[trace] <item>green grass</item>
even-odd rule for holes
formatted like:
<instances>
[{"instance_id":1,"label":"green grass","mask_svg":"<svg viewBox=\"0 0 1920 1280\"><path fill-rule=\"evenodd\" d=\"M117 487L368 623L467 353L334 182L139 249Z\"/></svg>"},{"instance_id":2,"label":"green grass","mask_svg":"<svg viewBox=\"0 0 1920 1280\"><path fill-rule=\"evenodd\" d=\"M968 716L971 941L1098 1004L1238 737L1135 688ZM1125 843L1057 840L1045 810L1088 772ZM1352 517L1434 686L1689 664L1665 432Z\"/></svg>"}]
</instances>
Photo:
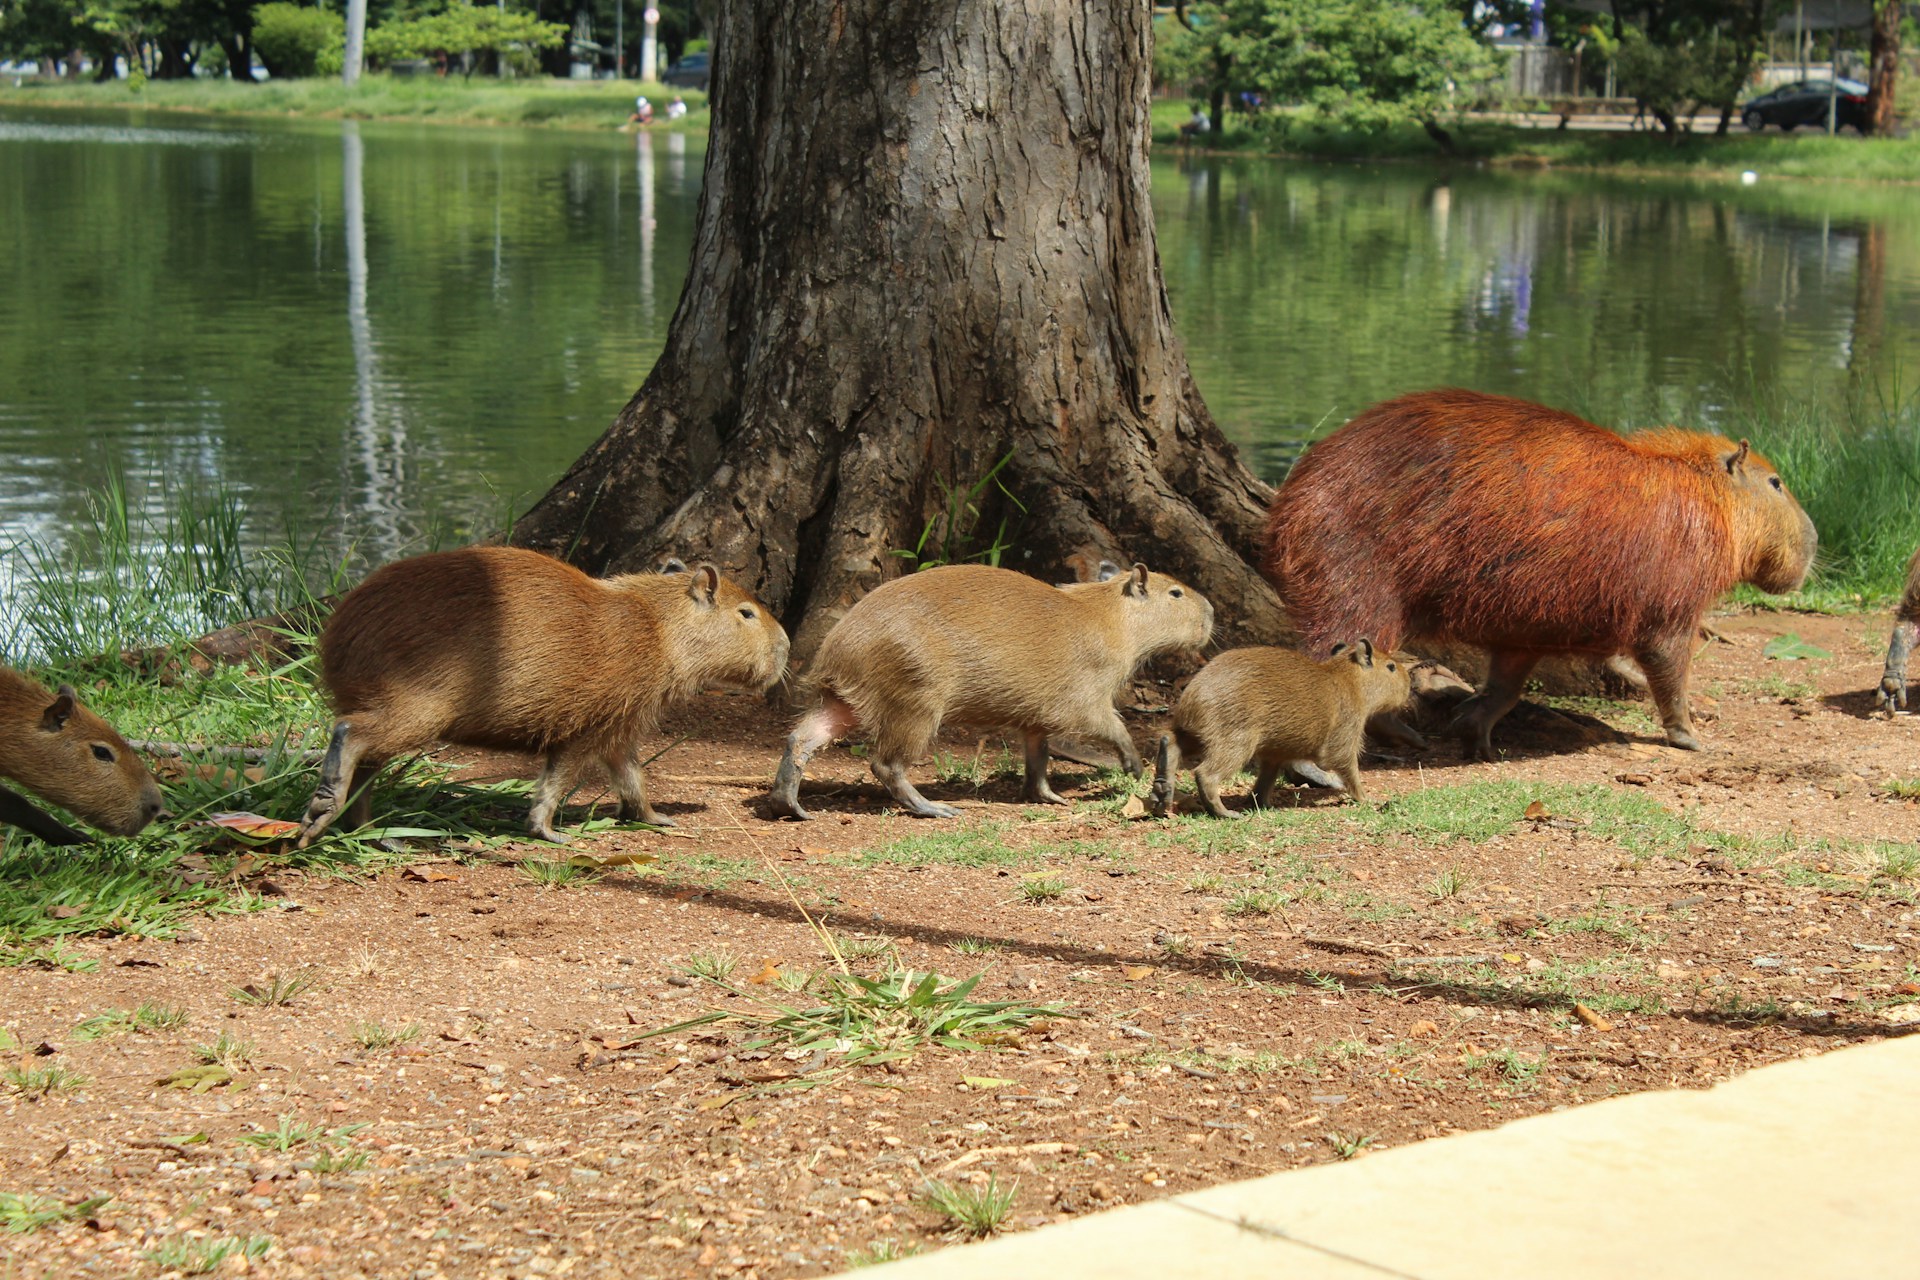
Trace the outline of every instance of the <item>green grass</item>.
<instances>
[{"instance_id":1,"label":"green grass","mask_svg":"<svg viewBox=\"0 0 1920 1280\"><path fill-rule=\"evenodd\" d=\"M1008 823L990 823L966 829L913 834L889 843L864 850L857 855L857 865L948 866L976 867L987 866L1010 866L1038 860L1039 853L1034 849L1012 847L1005 841Z\"/></svg>"},{"instance_id":2,"label":"green grass","mask_svg":"<svg viewBox=\"0 0 1920 1280\"><path fill-rule=\"evenodd\" d=\"M257 1051L257 1044L253 1040L236 1036L229 1031L222 1031L214 1041L194 1046L195 1057L203 1064L223 1066L233 1071L241 1070L250 1065Z\"/></svg>"},{"instance_id":3,"label":"green grass","mask_svg":"<svg viewBox=\"0 0 1920 1280\"><path fill-rule=\"evenodd\" d=\"M221 1268L229 1257L238 1254L250 1260L261 1258L273 1248L272 1237L262 1235L243 1237L202 1237L176 1236L143 1253L143 1257L164 1271L176 1271L191 1275L207 1274Z\"/></svg>"},{"instance_id":4,"label":"green grass","mask_svg":"<svg viewBox=\"0 0 1920 1280\"><path fill-rule=\"evenodd\" d=\"M1056 901L1064 896L1070 886L1065 877L1055 874L1040 874L1024 877L1019 886L1018 895L1023 901L1034 904L1041 904Z\"/></svg>"},{"instance_id":5,"label":"green grass","mask_svg":"<svg viewBox=\"0 0 1920 1280\"><path fill-rule=\"evenodd\" d=\"M1480 161L1496 165L1735 177L1749 169L1768 177L1905 182L1920 181L1920 137L1862 139L1849 134L1834 138L1808 133L1751 135L1736 122L1728 137L1692 133L1675 146L1661 133L1540 128L1476 120L1447 125L1456 143L1452 161ZM1361 162L1395 161L1445 163L1450 161L1417 124L1366 132L1310 119L1295 112L1270 111L1255 119L1230 111L1223 132L1199 144L1208 150ZM1191 103L1183 99L1155 101L1152 110L1154 144L1164 154L1181 150L1178 128L1188 117Z\"/></svg>"},{"instance_id":6,"label":"green grass","mask_svg":"<svg viewBox=\"0 0 1920 1280\"><path fill-rule=\"evenodd\" d=\"M317 969L309 967L296 972L272 974L261 980L230 989L229 993L238 1003L255 1007L285 1007L316 986L320 976Z\"/></svg>"},{"instance_id":7,"label":"green grass","mask_svg":"<svg viewBox=\"0 0 1920 1280\"><path fill-rule=\"evenodd\" d=\"M110 1196L93 1197L71 1204L34 1193L0 1193L0 1228L11 1234L29 1234L45 1226L83 1220L91 1216L111 1200Z\"/></svg>"},{"instance_id":8,"label":"green grass","mask_svg":"<svg viewBox=\"0 0 1920 1280\"><path fill-rule=\"evenodd\" d=\"M845 1258L847 1266L852 1270L901 1260L922 1253L922 1246L913 1243L903 1244L894 1238L879 1240L861 1248L848 1251Z\"/></svg>"},{"instance_id":9,"label":"green grass","mask_svg":"<svg viewBox=\"0 0 1920 1280\"><path fill-rule=\"evenodd\" d=\"M419 1023L411 1023L399 1028L390 1028L376 1021L362 1021L355 1024L352 1033L353 1040L363 1049L376 1052L398 1047L418 1039L424 1031Z\"/></svg>"},{"instance_id":10,"label":"green grass","mask_svg":"<svg viewBox=\"0 0 1920 1280\"><path fill-rule=\"evenodd\" d=\"M565 855L557 856L528 856L518 864L521 876L544 889L558 890L570 887L585 887L604 877L605 872L586 865L572 863Z\"/></svg>"},{"instance_id":11,"label":"green grass","mask_svg":"<svg viewBox=\"0 0 1920 1280\"><path fill-rule=\"evenodd\" d=\"M17 1066L0 1070L0 1081L19 1094L32 1099L44 1098L54 1093L75 1091L87 1083L87 1077L69 1069L58 1066L33 1067Z\"/></svg>"},{"instance_id":12,"label":"green grass","mask_svg":"<svg viewBox=\"0 0 1920 1280\"><path fill-rule=\"evenodd\" d=\"M971 1238L984 1238L1001 1230L1011 1210L1019 1186L1018 1179L1003 1188L994 1176L984 1184L950 1183L930 1178L924 1185L922 1199L925 1205L945 1219L950 1233Z\"/></svg>"},{"instance_id":13,"label":"green grass","mask_svg":"<svg viewBox=\"0 0 1920 1280\"><path fill-rule=\"evenodd\" d=\"M29 80L13 90L10 79L0 83L0 105L112 108L219 115L397 120L470 125L512 125L611 130L626 122L638 94L652 99L658 114L648 131L706 134L709 119L704 93L636 81L577 81L542 78L506 80L428 76L399 78L375 72L350 91L335 77L276 81L252 86L227 80L149 81L138 89L126 82L108 83ZM676 93L688 103L689 113L679 121L667 123L661 110Z\"/></svg>"},{"instance_id":14,"label":"green grass","mask_svg":"<svg viewBox=\"0 0 1920 1280\"><path fill-rule=\"evenodd\" d=\"M109 1010L92 1016L77 1024L73 1033L73 1040L83 1042L134 1031L164 1031L177 1029L186 1023L188 1015L184 1009L169 1008L147 1001L131 1011Z\"/></svg>"}]
</instances>

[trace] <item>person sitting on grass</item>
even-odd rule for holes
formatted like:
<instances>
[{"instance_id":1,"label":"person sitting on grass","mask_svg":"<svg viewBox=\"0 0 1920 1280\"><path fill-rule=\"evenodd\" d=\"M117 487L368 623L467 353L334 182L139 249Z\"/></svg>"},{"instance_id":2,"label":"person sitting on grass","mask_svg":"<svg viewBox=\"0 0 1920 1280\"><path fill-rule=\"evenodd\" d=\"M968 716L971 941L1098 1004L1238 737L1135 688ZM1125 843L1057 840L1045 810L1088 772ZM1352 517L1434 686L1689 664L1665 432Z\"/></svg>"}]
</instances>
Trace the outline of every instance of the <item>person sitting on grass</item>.
<instances>
[{"instance_id":1,"label":"person sitting on grass","mask_svg":"<svg viewBox=\"0 0 1920 1280\"><path fill-rule=\"evenodd\" d=\"M636 109L630 117L628 122L646 125L652 124L653 119L653 109L648 99L644 96L638 96L636 100Z\"/></svg>"},{"instance_id":2,"label":"person sitting on grass","mask_svg":"<svg viewBox=\"0 0 1920 1280\"><path fill-rule=\"evenodd\" d=\"M688 107L680 96L676 95L666 107L666 117L670 120L678 119L685 116L688 112Z\"/></svg>"},{"instance_id":3,"label":"person sitting on grass","mask_svg":"<svg viewBox=\"0 0 1920 1280\"><path fill-rule=\"evenodd\" d=\"M1190 119L1179 127L1179 133L1184 140L1209 133L1211 128L1211 121L1198 105L1194 105Z\"/></svg>"}]
</instances>

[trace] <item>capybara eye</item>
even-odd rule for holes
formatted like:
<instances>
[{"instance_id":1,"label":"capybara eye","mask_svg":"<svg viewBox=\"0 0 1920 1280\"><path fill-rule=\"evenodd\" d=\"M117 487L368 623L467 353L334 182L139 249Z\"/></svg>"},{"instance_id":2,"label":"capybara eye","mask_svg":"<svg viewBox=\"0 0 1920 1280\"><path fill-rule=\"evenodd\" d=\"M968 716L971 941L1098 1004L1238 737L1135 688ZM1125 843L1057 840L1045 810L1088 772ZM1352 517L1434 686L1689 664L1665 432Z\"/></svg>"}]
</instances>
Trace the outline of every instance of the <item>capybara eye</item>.
<instances>
[{"instance_id":1,"label":"capybara eye","mask_svg":"<svg viewBox=\"0 0 1920 1280\"><path fill-rule=\"evenodd\" d=\"M95 744L91 747L92 753L98 760L108 763L114 762L116 757L111 749L103 745Z\"/></svg>"},{"instance_id":2,"label":"capybara eye","mask_svg":"<svg viewBox=\"0 0 1920 1280\"><path fill-rule=\"evenodd\" d=\"M1783 485L1778 475L1770 477L1770 485L1777 491L1783 491Z\"/></svg>"},{"instance_id":3,"label":"capybara eye","mask_svg":"<svg viewBox=\"0 0 1920 1280\"><path fill-rule=\"evenodd\" d=\"M741 617L750 620L756 616L755 612L751 606L742 606L738 611Z\"/></svg>"},{"instance_id":4,"label":"capybara eye","mask_svg":"<svg viewBox=\"0 0 1920 1280\"><path fill-rule=\"evenodd\" d=\"M1169 590L1169 596L1173 598L1181 598L1183 595L1183 591L1179 588L1174 588Z\"/></svg>"}]
</instances>

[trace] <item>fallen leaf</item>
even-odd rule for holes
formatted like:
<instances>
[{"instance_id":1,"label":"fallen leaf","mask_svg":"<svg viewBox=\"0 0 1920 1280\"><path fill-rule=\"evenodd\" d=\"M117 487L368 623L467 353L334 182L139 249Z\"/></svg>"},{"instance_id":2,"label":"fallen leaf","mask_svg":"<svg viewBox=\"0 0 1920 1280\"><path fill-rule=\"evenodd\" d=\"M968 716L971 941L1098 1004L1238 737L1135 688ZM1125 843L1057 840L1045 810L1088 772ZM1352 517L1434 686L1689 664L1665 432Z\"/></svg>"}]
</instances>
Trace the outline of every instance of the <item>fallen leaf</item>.
<instances>
[{"instance_id":1,"label":"fallen leaf","mask_svg":"<svg viewBox=\"0 0 1920 1280\"><path fill-rule=\"evenodd\" d=\"M402 872L403 879L426 883L457 882L458 877L451 873L431 866L409 867Z\"/></svg>"},{"instance_id":2,"label":"fallen leaf","mask_svg":"<svg viewBox=\"0 0 1920 1280\"><path fill-rule=\"evenodd\" d=\"M195 1093L203 1093L233 1080L233 1074L228 1068L213 1064L206 1064L182 1068L154 1082L161 1087L175 1089L185 1089Z\"/></svg>"},{"instance_id":3,"label":"fallen leaf","mask_svg":"<svg viewBox=\"0 0 1920 1280\"><path fill-rule=\"evenodd\" d=\"M1408 1033L1409 1037L1418 1039L1435 1038L1440 1034L1440 1029L1436 1022L1428 1019L1422 1019L1415 1022L1410 1028Z\"/></svg>"},{"instance_id":4,"label":"fallen leaf","mask_svg":"<svg viewBox=\"0 0 1920 1280\"><path fill-rule=\"evenodd\" d=\"M276 820L248 812L222 812L211 814L203 823L246 837L257 839L285 839L297 835L301 829L298 823Z\"/></svg>"},{"instance_id":5,"label":"fallen leaf","mask_svg":"<svg viewBox=\"0 0 1920 1280\"><path fill-rule=\"evenodd\" d=\"M1129 796L1120 808L1120 816L1128 821L1144 819L1149 816L1146 806L1138 796Z\"/></svg>"},{"instance_id":6,"label":"fallen leaf","mask_svg":"<svg viewBox=\"0 0 1920 1280\"><path fill-rule=\"evenodd\" d=\"M1572 1011L1576 1018L1584 1024L1597 1031L1609 1031L1613 1029L1613 1024L1582 1003L1575 1003L1572 1007Z\"/></svg>"},{"instance_id":7,"label":"fallen leaf","mask_svg":"<svg viewBox=\"0 0 1920 1280\"><path fill-rule=\"evenodd\" d=\"M71 919L82 914L82 908L62 905L49 908L46 914L52 919L59 920Z\"/></svg>"},{"instance_id":8,"label":"fallen leaf","mask_svg":"<svg viewBox=\"0 0 1920 1280\"><path fill-rule=\"evenodd\" d=\"M1541 801L1535 800L1527 805L1523 815L1527 820L1541 821L1551 816L1547 808Z\"/></svg>"},{"instance_id":9,"label":"fallen leaf","mask_svg":"<svg viewBox=\"0 0 1920 1280\"><path fill-rule=\"evenodd\" d=\"M1649 786L1652 780L1650 775L1643 773L1633 772L1616 775L1616 780L1624 784L1638 786Z\"/></svg>"},{"instance_id":10,"label":"fallen leaf","mask_svg":"<svg viewBox=\"0 0 1920 1280\"><path fill-rule=\"evenodd\" d=\"M1148 978L1155 972L1151 966L1135 965L1122 966L1122 977L1128 981L1138 981Z\"/></svg>"},{"instance_id":11,"label":"fallen leaf","mask_svg":"<svg viewBox=\"0 0 1920 1280\"><path fill-rule=\"evenodd\" d=\"M747 979L750 984L762 985L778 980L783 975L776 960L769 959L764 962L760 971Z\"/></svg>"},{"instance_id":12,"label":"fallen leaf","mask_svg":"<svg viewBox=\"0 0 1920 1280\"><path fill-rule=\"evenodd\" d=\"M1772 660L1791 661L1810 659L1826 659L1832 656L1830 652L1803 640L1796 632L1788 632L1774 638L1765 644L1762 651L1764 656Z\"/></svg>"},{"instance_id":13,"label":"fallen leaf","mask_svg":"<svg viewBox=\"0 0 1920 1280\"><path fill-rule=\"evenodd\" d=\"M1006 1088L1016 1085L1017 1081L1013 1079L988 1076L962 1076L962 1082L971 1088L981 1090L989 1090Z\"/></svg>"}]
</instances>

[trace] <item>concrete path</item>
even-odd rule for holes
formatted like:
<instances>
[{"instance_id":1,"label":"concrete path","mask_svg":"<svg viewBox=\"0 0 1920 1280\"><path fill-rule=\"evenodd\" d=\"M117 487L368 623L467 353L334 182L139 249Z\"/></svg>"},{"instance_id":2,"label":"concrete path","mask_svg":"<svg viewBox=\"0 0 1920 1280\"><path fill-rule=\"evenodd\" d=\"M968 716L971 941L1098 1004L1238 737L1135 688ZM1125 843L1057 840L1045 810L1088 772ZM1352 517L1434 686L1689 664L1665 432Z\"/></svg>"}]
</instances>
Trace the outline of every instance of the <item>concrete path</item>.
<instances>
[{"instance_id":1,"label":"concrete path","mask_svg":"<svg viewBox=\"0 0 1920 1280\"><path fill-rule=\"evenodd\" d=\"M1646 1280L1657 1277L1745 1280L1920 1278L1920 1034L1756 1070L1708 1091L1667 1091L1620 1098L1328 1165L1241 1182L858 1272L862 1280L1200 1280L1374 1280L1386 1276L1439 1280Z\"/></svg>"}]
</instances>

